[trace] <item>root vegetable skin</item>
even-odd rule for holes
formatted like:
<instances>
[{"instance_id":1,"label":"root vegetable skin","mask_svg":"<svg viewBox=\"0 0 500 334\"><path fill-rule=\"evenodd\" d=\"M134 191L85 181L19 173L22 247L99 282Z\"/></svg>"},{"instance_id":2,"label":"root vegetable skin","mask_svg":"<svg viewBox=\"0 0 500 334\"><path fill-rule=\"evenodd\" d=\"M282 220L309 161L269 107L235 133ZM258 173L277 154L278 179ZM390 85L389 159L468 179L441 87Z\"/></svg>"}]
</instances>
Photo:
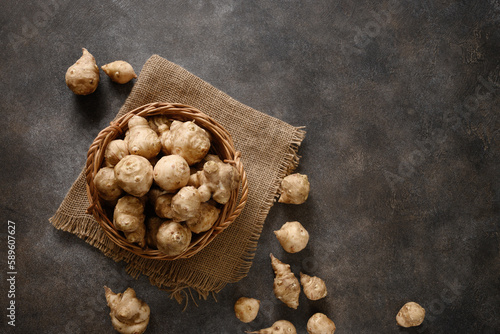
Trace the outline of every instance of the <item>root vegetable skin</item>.
<instances>
[{"instance_id":1,"label":"root vegetable skin","mask_svg":"<svg viewBox=\"0 0 500 334\"><path fill-rule=\"evenodd\" d=\"M187 161L190 166L202 160L208 153L210 146L210 138L207 132L193 122L172 121L169 131L163 132L161 138L162 148L165 154L174 154L182 156Z\"/></svg>"},{"instance_id":2,"label":"root vegetable skin","mask_svg":"<svg viewBox=\"0 0 500 334\"><path fill-rule=\"evenodd\" d=\"M179 221L185 221L197 217L201 206L201 202L200 195L197 189L191 186L187 186L182 188L173 196L171 204L172 212L172 216L174 220Z\"/></svg>"},{"instance_id":3,"label":"root vegetable skin","mask_svg":"<svg viewBox=\"0 0 500 334\"><path fill-rule=\"evenodd\" d=\"M68 87L77 95L87 95L93 93L97 88L99 81L99 69L93 56L89 53L87 49L82 48L82 56L71 66L68 69L65 76L65 80Z\"/></svg>"},{"instance_id":4,"label":"root vegetable skin","mask_svg":"<svg viewBox=\"0 0 500 334\"><path fill-rule=\"evenodd\" d=\"M94 184L97 190L100 197L105 201L113 205L119 198L122 195L123 191L118 185L117 181L114 174L114 169L110 167L102 167L96 174L94 180Z\"/></svg>"},{"instance_id":5,"label":"root vegetable skin","mask_svg":"<svg viewBox=\"0 0 500 334\"><path fill-rule=\"evenodd\" d=\"M178 155L169 155L161 158L155 165L153 175L155 183L164 190L169 192L173 192L187 185L190 175L190 169L188 164L185 159Z\"/></svg>"},{"instance_id":6,"label":"root vegetable skin","mask_svg":"<svg viewBox=\"0 0 500 334\"><path fill-rule=\"evenodd\" d=\"M150 162L144 157L136 155L128 155L123 158L120 161L114 168L114 172L119 186L127 193L137 197L142 197L148 193L153 182L153 168Z\"/></svg>"},{"instance_id":7,"label":"root vegetable skin","mask_svg":"<svg viewBox=\"0 0 500 334\"><path fill-rule=\"evenodd\" d=\"M309 234L307 230L297 221L287 222L278 230L274 232L278 240L285 251L289 253L296 253L302 250L307 246L309 239Z\"/></svg>"},{"instance_id":8,"label":"root vegetable skin","mask_svg":"<svg viewBox=\"0 0 500 334\"><path fill-rule=\"evenodd\" d=\"M120 84L124 84L137 77L137 76L132 66L127 62L122 60L118 60L113 62L106 64L101 67L104 72L109 76L112 81Z\"/></svg>"},{"instance_id":9,"label":"root vegetable skin","mask_svg":"<svg viewBox=\"0 0 500 334\"><path fill-rule=\"evenodd\" d=\"M310 188L310 184L307 175L297 173L286 176L282 181L281 186L281 194L278 202L282 203L293 204L300 204L304 203L307 199L309 194Z\"/></svg>"},{"instance_id":10,"label":"root vegetable skin","mask_svg":"<svg viewBox=\"0 0 500 334\"><path fill-rule=\"evenodd\" d=\"M260 301L254 298L240 297L236 302L234 306L235 315L241 322L248 323L252 321L257 317L260 306Z\"/></svg>"},{"instance_id":11,"label":"root vegetable skin","mask_svg":"<svg viewBox=\"0 0 500 334\"><path fill-rule=\"evenodd\" d=\"M127 144L123 139L117 139L110 142L107 147L104 154L105 160L105 165L109 167L113 167L125 156L129 155Z\"/></svg>"},{"instance_id":12,"label":"root vegetable skin","mask_svg":"<svg viewBox=\"0 0 500 334\"><path fill-rule=\"evenodd\" d=\"M425 316L425 309L418 304L414 302L408 302L401 308L396 317L397 324L402 327L413 327L421 325L424 320Z\"/></svg>"},{"instance_id":13,"label":"root vegetable skin","mask_svg":"<svg viewBox=\"0 0 500 334\"><path fill-rule=\"evenodd\" d=\"M186 223L189 229L194 233L201 233L207 231L214 225L218 218L220 213L220 209L211 204L207 203L201 203L200 208L196 217L187 220Z\"/></svg>"},{"instance_id":14,"label":"root vegetable skin","mask_svg":"<svg viewBox=\"0 0 500 334\"><path fill-rule=\"evenodd\" d=\"M128 288L122 293L115 294L111 289L105 286L105 295L107 303L110 309L110 316L113 327L121 334L141 334L145 332L150 318L150 308L145 302L138 299L135 292L132 288Z\"/></svg>"},{"instance_id":15,"label":"root vegetable skin","mask_svg":"<svg viewBox=\"0 0 500 334\"><path fill-rule=\"evenodd\" d=\"M334 334L336 327L333 321L326 316L325 314L321 313L317 313L310 317L307 323L307 330L308 334Z\"/></svg>"},{"instance_id":16,"label":"root vegetable skin","mask_svg":"<svg viewBox=\"0 0 500 334\"><path fill-rule=\"evenodd\" d=\"M257 331L249 332L245 332L248 334L297 334L297 332L295 326L290 322L286 320L279 320L274 323L271 327Z\"/></svg>"},{"instance_id":17,"label":"root vegetable skin","mask_svg":"<svg viewBox=\"0 0 500 334\"><path fill-rule=\"evenodd\" d=\"M177 222L167 221L162 224L159 228L156 236L157 242L157 248L163 253L170 256L176 256L183 253L188 247L191 241L192 235L191 231L184 225Z\"/></svg>"},{"instance_id":18,"label":"root vegetable skin","mask_svg":"<svg viewBox=\"0 0 500 334\"><path fill-rule=\"evenodd\" d=\"M159 138L155 131L151 129L146 118L135 115L128 121L129 133L127 139L128 149L130 154L139 155L149 159L157 156L161 149L161 143Z\"/></svg>"},{"instance_id":19,"label":"root vegetable skin","mask_svg":"<svg viewBox=\"0 0 500 334\"><path fill-rule=\"evenodd\" d=\"M318 300L323 298L327 296L327 289L325 283L321 278L314 276L314 277L301 273L300 274L300 281L302 285L304 293L309 300Z\"/></svg>"},{"instance_id":20,"label":"root vegetable skin","mask_svg":"<svg viewBox=\"0 0 500 334\"><path fill-rule=\"evenodd\" d=\"M275 273L275 276L273 289L275 296L289 307L296 310L299 304L300 286L299 282L291 270L289 265L282 262L273 256L273 254L270 254L272 267Z\"/></svg>"}]
</instances>

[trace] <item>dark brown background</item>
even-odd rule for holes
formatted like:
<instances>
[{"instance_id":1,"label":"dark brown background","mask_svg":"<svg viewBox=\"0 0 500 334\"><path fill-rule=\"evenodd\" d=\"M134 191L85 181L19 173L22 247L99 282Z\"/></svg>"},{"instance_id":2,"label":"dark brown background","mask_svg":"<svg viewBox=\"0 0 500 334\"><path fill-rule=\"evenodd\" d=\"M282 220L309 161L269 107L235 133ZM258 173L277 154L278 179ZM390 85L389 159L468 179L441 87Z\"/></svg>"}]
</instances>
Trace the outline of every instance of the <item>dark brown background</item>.
<instances>
[{"instance_id":1,"label":"dark brown background","mask_svg":"<svg viewBox=\"0 0 500 334\"><path fill-rule=\"evenodd\" d=\"M148 333L236 333L269 326L277 319L290 319L303 334L307 320L314 312L323 312L333 319L341 333L500 333L499 174L500 4L497 0L479 1L269 1L97 1L75 2L56 0L36 4L26 1L5 1L0 4L1 42L0 80L2 125L1 138L1 247L0 252L1 304L0 331L10 333L112 333L102 286L106 284L118 292L131 285L153 309ZM308 131L299 153L303 156L298 171L309 175L312 189L309 200L301 206L275 205L270 211L249 276L227 287L213 299L190 304L186 312L164 292L152 287L144 277L135 280L125 273L123 263L115 263L74 236L54 229L48 222L83 166L87 149L100 129L108 124L125 100L133 84L115 85L104 76L96 93L86 97L74 96L64 84L65 70L81 56L81 47L87 47L101 65L119 59L128 60L138 72L151 54L158 54L180 65L245 104ZM326 280L330 295L325 300L310 302L302 294L298 311L280 304L272 294L273 274L268 260L270 252L292 265L293 271L317 275ZM7 326L7 220L15 221L17 246L16 327ZM309 231L312 239L306 250L290 256L281 249L272 232L290 220L299 220ZM399 329L394 318L401 305L410 300L418 302L428 310L424 326L414 329ZM232 313L233 302L242 295L261 299L261 312L253 324L241 324Z\"/></svg>"}]
</instances>

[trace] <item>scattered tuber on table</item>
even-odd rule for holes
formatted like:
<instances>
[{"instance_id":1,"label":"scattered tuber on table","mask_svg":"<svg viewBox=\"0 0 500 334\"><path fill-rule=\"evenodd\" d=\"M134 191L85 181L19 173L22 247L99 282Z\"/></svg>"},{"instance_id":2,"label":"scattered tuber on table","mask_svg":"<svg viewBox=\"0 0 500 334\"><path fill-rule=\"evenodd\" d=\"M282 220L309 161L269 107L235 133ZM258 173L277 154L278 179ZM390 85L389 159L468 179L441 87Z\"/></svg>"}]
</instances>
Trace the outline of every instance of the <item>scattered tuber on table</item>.
<instances>
[{"instance_id":1,"label":"scattered tuber on table","mask_svg":"<svg viewBox=\"0 0 500 334\"><path fill-rule=\"evenodd\" d=\"M296 173L284 177L281 183L281 194L278 202L282 203L293 204L300 204L304 203L307 199L309 194L310 188L310 184L307 175Z\"/></svg>"},{"instance_id":2,"label":"scattered tuber on table","mask_svg":"<svg viewBox=\"0 0 500 334\"><path fill-rule=\"evenodd\" d=\"M187 185L190 177L190 169L188 164L185 159L178 155L168 155L163 157L155 164L153 175L155 183L164 190L168 192L173 192Z\"/></svg>"},{"instance_id":3,"label":"scattered tuber on table","mask_svg":"<svg viewBox=\"0 0 500 334\"><path fill-rule=\"evenodd\" d=\"M273 289L275 296L289 307L295 309L297 308L299 304L300 286L299 282L291 270L289 265L282 262L273 256L273 254L270 254L272 267L275 273L275 276Z\"/></svg>"},{"instance_id":4,"label":"scattered tuber on table","mask_svg":"<svg viewBox=\"0 0 500 334\"><path fill-rule=\"evenodd\" d=\"M236 168L228 163L225 163L215 156L211 155L209 156L209 160L204 163L203 170L197 172L191 175L188 184L197 187L200 194L202 202L206 202L212 197L217 202L221 204L226 204L231 196L232 191L238 187L240 179L239 173Z\"/></svg>"},{"instance_id":5,"label":"scattered tuber on table","mask_svg":"<svg viewBox=\"0 0 500 334\"><path fill-rule=\"evenodd\" d=\"M145 332L150 318L150 308L145 302L138 299L134 290L129 287L122 293L115 294L111 289L105 286L105 295L107 303L110 309L110 315L112 324L115 330L122 334L141 334Z\"/></svg>"},{"instance_id":6,"label":"scattered tuber on table","mask_svg":"<svg viewBox=\"0 0 500 334\"><path fill-rule=\"evenodd\" d=\"M274 232L278 240L285 251L289 253L296 253L302 250L307 246L309 239L309 234L307 230L297 221L287 222L278 230Z\"/></svg>"},{"instance_id":7,"label":"scattered tuber on table","mask_svg":"<svg viewBox=\"0 0 500 334\"><path fill-rule=\"evenodd\" d=\"M156 237L158 250L167 255L171 256L175 256L183 253L188 247L191 241L192 235L191 231L184 225L178 222L166 221L159 228Z\"/></svg>"},{"instance_id":8,"label":"scattered tuber on table","mask_svg":"<svg viewBox=\"0 0 500 334\"><path fill-rule=\"evenodd\" d=\"M187 161L190 166L202 160L208 152L210 147L210 138L207 132L193 122L189 122L173 121L170 126L170 130L162 132L161 140L163 152L166 154L174 154L182 156Z\"/></svg>"},{"instance_id":9,"label":"scattered tuber on table","mask_svg":"<svg viewBox=\"0 0 500 334\"><path fill-rule=\"evenodd\" d=\"M148 193L153 182L153 168L150 162L144 157L137 155L127 155L119 161L117 165L114 168L114 172L119 186L127 193L137 197L142 197Z\"/></svg>"},{"instance_id":10,"label":"scattered tuber on table","mask_svg":"<svg viewBox=\"0 0 500 334\"><path fill-rule=\"evenodd\" d=\"M129 132L127 139L128 149L130 154L139 155L149 159L157 156L161 149L161 142L156 132L152 129L150 127L146 118L135 115L128 121Z\"/></svg>"},{"instance_id":11,"label":"scattered tuber on table","mask_svg":"<svg viewBox=\"0 0 500 334\"><path fill-rule=\"evenodd\" d=\"M198 190L194 187L190 186L185 186L178 191L173 197L171 202L172 214L172 218L177 221L185 221L197 217L200 208L202 203L200 197Z\"/></svg>"},{"instance_id":12,"label":"scattered tuber on table","mask_svg":"<svg viewBox=\"0 0 500 334\"><path fill-rule=\"evenodd\" d=\"M127 143L121 139L116 139L111 141L107 146L104 154L105 164L107 167L114 167L121 159L129 154Z\"/></svg>"},{"instance_id":13,"label":"scattered tuber on table","mask_svg":"<svg viewBox=\"0 0 500 334\"><path fill-rule=\"evenodd\" d=\"M137 77L136 72L135 74L133 67L127 62L122 60L118 60L101 66L102 70L109 76L112 81L120 84L124 84Z\"/></svg>"},{"instance_id":14,"label":"scattered tuber on table","mask_svg":"<svg viewBox=\"0 0 500 334\"><path fill-rule=\"evenodd\" d=\"M119 199L114 209L113 222L114 225L117 230L124 232L125 236L129 242L139 244L142 248L145 244L145 238L146 230L145 225L144 204L141 199L133 196L124 196Z\"/></svg>"},{"instance_id":15,"label":"scattered tuber on table","mask_svg":"<svg viewBox=\"0 0 500 334\"><path fill-rule=\"evenodd\" d=\"M425 316L425 309L418 304L414 302L408 302L401 308L396 317L397 325L404 327L413 327L421 325L424 320Z\"/></svg>"},{"instance_id":16,"label":"scattered tuber on table","mask_svg":"<svg viewBox=\"0 0 500 334\"><path fill-rule=\"evenodd\" d=\"M257 317L260 306L260 301L256 299L252 298L244 297L240 297L235 303L234 307L234 311L237 318L244 323L248 323L252 321Z\"/></svg>"},{"instance_id":17,"label":"scattered tuber on table","mask_svg":"<svg viewBox=\"0 0 500 334\"><path fill-rule=\"evenodd\" d=\"M308 334L334 334L336 327L333 321L326 316L325 314L321 313L316 313L310 317L307 323L307 330Z\"/></svg>"},{"instance_id":18,"label":"scattered tuber on table","mask_svg":"<svg viewBox=\"0 0 500 334\"><path fill-rule=\"evenodd\" d=\"M271 327L252 332L246 331L246 333L251 334L297 334L297 332L295 326L290 322L286 320L279 320L274 323Z\"/></svg>"},{"instance_id":19,"label":"scattered tuber on table","mask_svg":"<svg viewBox=\"0 0 500 334\"><path fill-rule=\"evenodd\" d=\"M210 229L214 225L218 218L220 213L220 209L213 205L207 202L205 202L200 204L200 207L196 216L192 218L187 220L186 223L189 229L194 233L201 233L206 231Z\"/></svg>"},{"instance_id":20,"label":"scattered tuber on table","mask_svg":"<svg viewBox=\"0 0 500 334\"><path fill-rule=\"evenodd\" d=\"M327 294L327 290L325 282L321 278L314 276L312 277L306 274L300 273L300 281L302 285L304 293L309 300L318 300L324 298Z\"/></svg>"},{"instance_id":21,"label":"scattered tuber on table","mask_svg":"<svg viewBox=\"0 0 500 334\"><path fill-rule=\"evenodd\" d=\"M99 197L109 204L114 205L124 191L119 187L114 173L114 169L110 167L102 167L96 174L94 180L94 184L97 190Z\"/></svg>"},{"instance_id":22,"label":"scattered tuber on table","mask_svg":"<svg viewBox=\"0 0 500 334\"><path fill-rule=\"evenodd\" d=\"M68 87L77 95L87 95L93 93L97 88L99 81L99 69L93 56L89 53L87 49L82 48L83 53L81 57L71 66L68 69L65 76L65 80Z\"/></svg>"}]
</instances>

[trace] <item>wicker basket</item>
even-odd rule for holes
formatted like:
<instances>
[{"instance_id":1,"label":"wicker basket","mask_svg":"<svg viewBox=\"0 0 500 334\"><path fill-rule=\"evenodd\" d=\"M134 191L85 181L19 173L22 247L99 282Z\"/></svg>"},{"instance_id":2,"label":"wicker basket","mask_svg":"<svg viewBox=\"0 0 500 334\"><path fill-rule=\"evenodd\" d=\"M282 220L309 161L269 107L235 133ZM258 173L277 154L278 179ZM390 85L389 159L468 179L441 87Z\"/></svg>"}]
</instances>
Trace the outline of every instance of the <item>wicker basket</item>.
<instances>
[{"instance_id":1,"label":"wicker basket","mask_svg":"<svg viewBox=\"0 0 500 334\"><path fill-rule=\"evenodd\" d=\"M208 245L214 238L231 224L239 215L246 204L248 193L248 187L247 178L240 159L240 152L236 151L230 134L218 123L207 115L193 107L185 105L172 103L151 103L135 109L122 116L100 132L90 147L87 155L86 170L87 192L90 205L87 212L93 215L109 238L118 246L144 258L162 260L172 260L191 257ZM128 242L122 233L115 229L112 222L111 213L106 213L106 208L101 205L97 190L94 185L94 177L103 164L105 148L113 140L123 136L128 127L128 120L135 115L146 117L157 115L165 115L172 120L189 121L194 120L196 124L210 133L212 137L211 146L211 152L217 154L223 161L233 164L241 175L240 187L233 191L228 202L221 209L219 218L210 230L199 234L194 234L191 243L185 252L176 256L169 256L155 249L141 247L135 244Z\"/></svg>"}]
</instances>

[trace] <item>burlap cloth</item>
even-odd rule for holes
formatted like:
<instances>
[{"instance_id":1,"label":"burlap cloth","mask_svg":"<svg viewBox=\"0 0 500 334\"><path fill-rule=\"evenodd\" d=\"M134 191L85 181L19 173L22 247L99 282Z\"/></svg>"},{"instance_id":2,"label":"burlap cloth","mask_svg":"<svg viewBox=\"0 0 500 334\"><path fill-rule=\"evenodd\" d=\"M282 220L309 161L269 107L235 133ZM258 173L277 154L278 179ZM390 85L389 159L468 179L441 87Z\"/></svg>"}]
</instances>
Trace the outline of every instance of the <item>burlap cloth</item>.
<instances>
[{"instance_id":1,"label":"burlap cloth","mask_svg":"<svg viewBox=\"0 0 500 334\"><path fill-rule=\"evenodd\" d=\"M145 64L128 98L117 114L116 118L135 108L151 102L173 102L187 104L195 107L212 117L224 126L233 137L236 149L242 152L242 160L248 179L249 193L246 205L240 216L222 233L213 240L208 246L191 258L172 261L149 260L140 257L120 248L110 241L93 217L85 213L89 205L87 197L85 176L82 172L74 183L55 214L50 220L54 227L74 234L116 261L124 261L128 263L127 272L136 278L141 274L147 275L153 285L170 292L180 302L188 289L193 289L205 298L211 293L219 292L227 283L236 282L245 277L251 266L259 237L266 217L277 196L281 179L295 168L298 162L297 150L305 135L304 130L264 114L241 103L179 66L157 55L153 55Z\"/></svg>"}]
</instances>

